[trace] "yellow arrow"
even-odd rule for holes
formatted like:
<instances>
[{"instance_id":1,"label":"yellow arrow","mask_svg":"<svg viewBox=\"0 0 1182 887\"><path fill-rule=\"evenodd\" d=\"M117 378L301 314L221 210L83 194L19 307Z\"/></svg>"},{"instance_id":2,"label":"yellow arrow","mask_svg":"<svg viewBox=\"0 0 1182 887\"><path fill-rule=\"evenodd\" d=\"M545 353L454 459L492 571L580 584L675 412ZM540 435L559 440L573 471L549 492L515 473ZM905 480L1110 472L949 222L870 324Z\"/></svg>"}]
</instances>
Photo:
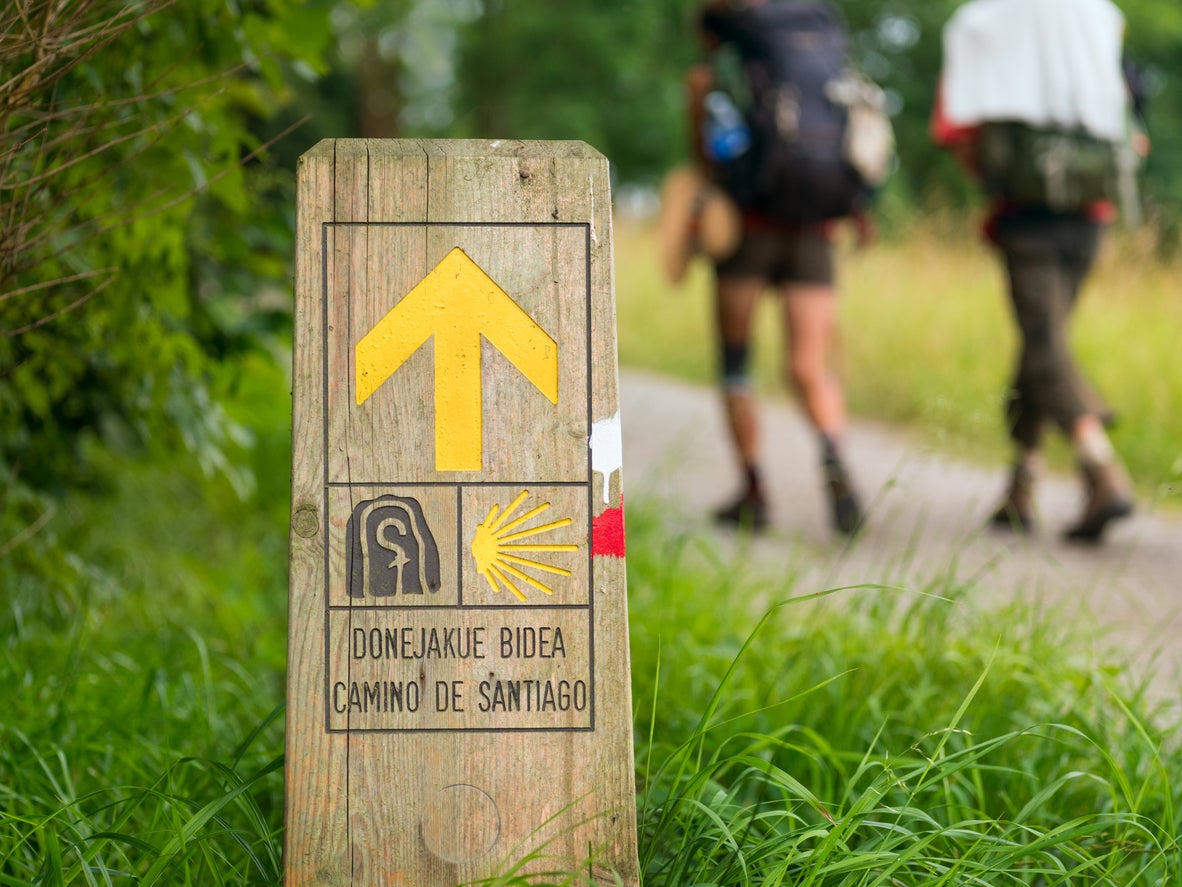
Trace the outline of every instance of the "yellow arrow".
<instances>
[{"instance_id":1,"label":"yellow arrow","mask_svg":"<svg viewBox=\"0 0 1182 887\"><path fill-rule=\"evenodd\" d=\"M558 402L558 363L556 342L466 254L457 246L375 325L356 345L356 403L361 405L414 353L434 335L434 382L436 470L482 471L482 410L481 339L482 335L554 404Z\"/></svg>"}]
</instances>

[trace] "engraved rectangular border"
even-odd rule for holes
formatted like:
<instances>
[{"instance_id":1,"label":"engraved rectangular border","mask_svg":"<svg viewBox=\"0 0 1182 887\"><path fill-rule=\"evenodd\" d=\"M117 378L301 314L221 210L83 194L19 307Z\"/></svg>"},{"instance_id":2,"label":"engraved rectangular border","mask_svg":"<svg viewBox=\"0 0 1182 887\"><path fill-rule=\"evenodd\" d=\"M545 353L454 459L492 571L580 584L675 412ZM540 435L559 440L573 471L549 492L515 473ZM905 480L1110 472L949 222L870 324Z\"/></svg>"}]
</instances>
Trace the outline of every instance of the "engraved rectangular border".
<instances>
[{"instance_id":1,"label":"engraved rectangular border","mask_svg":"<svg viewBox=\"0 0 1182 887\"><path fill-rule=\"evenodd\" d=\"M323 515L329 515L329 490L335 486L403 485L396 479L378 480L360 484L345 484L329 481L329 426L328 234L330 229L340 227L409 228L435 229L454 228L489 228L582 229L585 284L585 311L586 327L584 337L586 425L589 434L594 422L593 405L592 316L591 222L421 222L326 221L321 223L322 404ZM594 556L588 543L588 605L573 605L573 610L586 606L588 622L589 719L587 726L569 727L527 727L523 728L489 727L449 728L445 727L340 729L331 726L330 704L331 692L328 664L331 658L329 588L332 551L325 547L323 580L325 657L324 696L325 733L334 734L407 733L498 733L591 732L595 731L597 690L595 665ZM586 481L572 484L585 486L589 535L592 524L594 488L590 446L587 447ZM515 605L472 606L461 604L456 609L475 611L491 609L520 608ZM479 485L439 481L439 485L460 488ZM552 609L544 607L530 607L539 610ZM429 485L416 481L417 486Z\"/></svg>"}]
</instances>

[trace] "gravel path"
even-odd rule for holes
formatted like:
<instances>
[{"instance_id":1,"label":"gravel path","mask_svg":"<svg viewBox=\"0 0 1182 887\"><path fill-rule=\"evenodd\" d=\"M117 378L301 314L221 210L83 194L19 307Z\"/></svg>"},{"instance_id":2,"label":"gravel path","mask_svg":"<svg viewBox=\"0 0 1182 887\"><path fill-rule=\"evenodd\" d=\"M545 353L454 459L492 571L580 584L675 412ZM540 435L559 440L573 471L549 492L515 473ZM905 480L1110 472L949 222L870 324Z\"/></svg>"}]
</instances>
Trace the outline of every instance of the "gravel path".
<instances>
[{"instance_id":1,"label":"gravel path","mask_svg":"<svg viewBox=\"0 0 1182 887\"><path fill-rule=\"evenodd\" d=\"M1076 601L1083 617L1097 619L1108 629L1110 642L1129 651L1132 662L1153 677L1153 689L1174 705L1182 701L1182 518L1144 504L1132 518L1111 527L1102 546L1084 547L1063 542L1058 536L1081 506L1081 494L1073 477L1047 477L1038 488L1040 530L1027 540L982 528L1003 489L1003 473L926 449L896 430L859 422L850 429L846 456L868 511L868 524L851 545L831 536L819 477L816 441L790 402L769 402L762 409L766 481L772 501L772 528L751 547L754 556L790 562L800 573L799 591L862 583L917 584L954 570L959 580L975 579L972 594ZM720 400L713 390L633 370L620 374L625 488L631 501L650 496L675 508L681 518L708 527L710 511L739 488L725 433ZM720 544L732 534L719 530Z\"/></svg>"}]
</instances>

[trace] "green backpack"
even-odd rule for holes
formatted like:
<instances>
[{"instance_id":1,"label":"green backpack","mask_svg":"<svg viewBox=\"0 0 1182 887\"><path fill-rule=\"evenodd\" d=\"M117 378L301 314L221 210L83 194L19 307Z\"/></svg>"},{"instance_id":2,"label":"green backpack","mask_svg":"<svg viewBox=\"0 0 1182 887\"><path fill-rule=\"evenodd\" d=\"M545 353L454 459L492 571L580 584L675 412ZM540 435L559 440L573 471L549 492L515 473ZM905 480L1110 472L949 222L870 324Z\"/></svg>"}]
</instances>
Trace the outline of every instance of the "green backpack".
<instances>
[{"instance_id":1,"label":"green backpack","mask_svg":"<svg viewBox=\"0 0 1182 887\"><path fill-rule=\"evenodd\" d=\"M983 124L978 144L978 160L986 191L1018 204L1045 207L1057 212L1068 212L1080 210L1098 201L1116 201L1120 195L1120 144L1093 136L1082 130L1070 131L1038 128L1021 122L1008 121Z\"/></svg>"}]
</instances>

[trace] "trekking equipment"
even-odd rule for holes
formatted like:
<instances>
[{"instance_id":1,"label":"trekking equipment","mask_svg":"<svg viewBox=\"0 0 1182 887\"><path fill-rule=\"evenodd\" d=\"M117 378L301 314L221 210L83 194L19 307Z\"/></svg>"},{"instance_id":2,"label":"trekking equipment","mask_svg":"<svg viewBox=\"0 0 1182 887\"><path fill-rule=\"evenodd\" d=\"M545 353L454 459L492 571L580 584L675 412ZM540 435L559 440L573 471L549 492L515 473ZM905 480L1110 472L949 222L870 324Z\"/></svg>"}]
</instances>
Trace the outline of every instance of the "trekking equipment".
<instances>
[{"instance_id":1,"label":"trekking equipment","mask_svg":"<svg viewBox=\"0 0 1182 887\"><path fill-rule=\"evenodd\" d=\"M1114 201L1121 197L1121 165L1123 145L1094 136L1082 129L1066 130L1036 127L1019 121L987 122L982 125L978 145L978 161L985 189L989 193L1020 205L1045 207L1057 212L1079 211L1098 201Z\"/></svg>"},{"instance_id":2,"label":"trekking equipment","mask_svg":"<svg viewBox=\"0 0 1182 887\"><path fill-rule=\"evenodd\" d=\"M703 16L703 27L738 49L749 99L745 112L751 139L750 149L729 162L717 164L721 182L741 207L789 222L826 220L859 212L890 172L894 142L882 90L847 66L845 31L833 10L816 2L770 1L709 12Z\"/></svg>"},{"instance_id":3,"label":"trekking equipment","mask_svg":"<svg viewBox=\"0 0 1182 887\"><path fill-rule=\"evenodd\" d=\"M750 146L751 139L747 123L730 97L724 91L716 90L709 93L704 97L705 123L705 150L712 161L726 163L734 160L746 152Z\"/></svg>"}]
</instances>

